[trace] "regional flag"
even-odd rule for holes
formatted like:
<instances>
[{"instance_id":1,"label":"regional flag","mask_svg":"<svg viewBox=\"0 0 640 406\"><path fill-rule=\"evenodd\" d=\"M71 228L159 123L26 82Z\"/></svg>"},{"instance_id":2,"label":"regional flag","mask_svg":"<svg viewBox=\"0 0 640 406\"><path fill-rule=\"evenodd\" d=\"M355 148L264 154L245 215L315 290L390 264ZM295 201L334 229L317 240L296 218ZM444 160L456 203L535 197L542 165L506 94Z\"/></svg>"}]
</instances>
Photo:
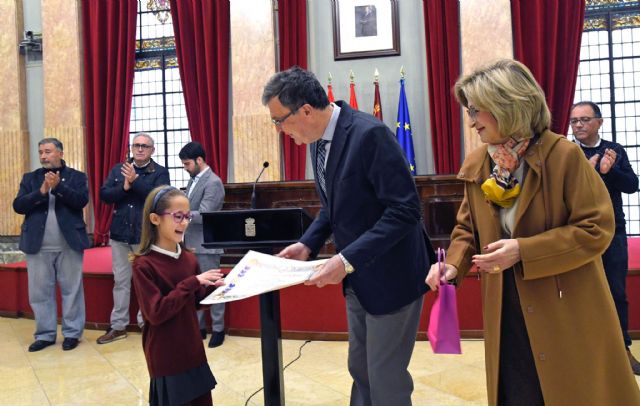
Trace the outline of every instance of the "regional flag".
<instances>
[{"instance_id":1,"label":"regional flag","mask_svg":"<svg viewBox=\"0 0 640 406\"><path fill-rule=\"evenodd\" d=\"M349 103L352 108L356 110L358 110L358 104L355 91L355 83L351 82L350 85L350 99Z\"/></svg>"},{"instance_id":2,"label":"regional flag","mask_svg":"<svg viewBox=\"0 0 640 406\"><path fill-rule=\"evenodd\" d=\"M376 81L374 81L374 98L373 115L381 121L383 121L383 117L381 109L381 101L379 89L379 83L376 79Z\"/></svg>"},{"instance_id":3,"label":"regional flag","mask_svg":"<svg viewBox=\"0 0 640 406\"><path fill-rule=\"evenodd\" d=\"M405 153L412 175L416 176L415 162L415 158L412 137L410 119L408 106L406 98L404 83L404 79L400 79L400 92L396 128L396 136L398 141Z\"/></svg>"}]
</instances>

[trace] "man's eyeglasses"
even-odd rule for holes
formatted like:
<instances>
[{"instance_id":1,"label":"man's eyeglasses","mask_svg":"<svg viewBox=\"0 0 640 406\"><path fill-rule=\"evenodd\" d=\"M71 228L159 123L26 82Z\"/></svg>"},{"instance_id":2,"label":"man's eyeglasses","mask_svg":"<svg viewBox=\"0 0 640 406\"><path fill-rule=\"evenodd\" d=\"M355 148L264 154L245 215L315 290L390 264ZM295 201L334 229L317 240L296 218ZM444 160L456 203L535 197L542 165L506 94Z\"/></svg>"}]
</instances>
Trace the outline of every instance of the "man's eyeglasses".
<instances>
[{"instance_id":1,"label":"man's eyeglasses","mask_svg":"<svg viewBox=\"0 0 640 406\"><path fill-rule=\"evenodd\" d=\"M187 222L191 222L193 218L192 214L179 211L174 211L176 212L167 212L159 213L159 215L170 215L172 216L175 223L179 224L186 220Z\"/></svg>"},{"instance_id":2,"label":"man's eyeglasses","mask_svg":"<svg viewBox=\"0 0 640 406\"><path fill-rule=\"evenodd\" d=\"M468 106L467 110L466 110L471 120L476 121L479 110L472 106Z\"/></svg>"},{"instance_id":3,"label":"man's eyeglasses","mask_svg":"<svg viewBox=\"0 0 640 406\"><path fill-rule=\"evenodd\" d=\"M572 126L577 125L579 122L583 124L588 124L592 120L596 118L597 117L579 117L575 118L571 118L570 121L569 121Z\"/></svg>"},{"instance_id":4,"label":"man's eyeglasses","mask_svg":"<svg viewBox=\"0 0 640 406\"><path fill-rule=\"evenodd\" d=\"M152 148L154 146L146 144L141 144L137 143L131 145L132 149L142 149L144 150Z\"/></svg>"},{"instance_id":5,"label":"man's eyeglasses","mask_svg":"<svg viewBox=\"0 0 640 406\"><path fill-rule=\"evenodd\" d=\"M281 127L285 120L298 111L300 107L299 107L295 109L290 111L290 112L281 118L277 119L271 119L272 123L277 127Z\"/></svg>"}]
</instances>

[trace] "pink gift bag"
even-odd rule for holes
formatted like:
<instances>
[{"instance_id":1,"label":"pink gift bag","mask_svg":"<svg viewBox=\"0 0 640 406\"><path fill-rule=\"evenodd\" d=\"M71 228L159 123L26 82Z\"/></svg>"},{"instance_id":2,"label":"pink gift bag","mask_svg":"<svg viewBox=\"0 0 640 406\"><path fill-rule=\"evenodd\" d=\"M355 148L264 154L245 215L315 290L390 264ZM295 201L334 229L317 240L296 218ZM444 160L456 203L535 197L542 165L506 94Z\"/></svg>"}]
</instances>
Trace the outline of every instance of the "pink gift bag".
<instances>
[{"instance_id":1,"label":"pink gift bag","mask_svg":"<svg viewBox=\"0 0 640 406\"><path fill-rule=\"evenodd\" d=\"M457 310L456 293L455 286L447 283L441 280L438 291L438 295L431 310L427 334L432 349L435 354L461 354L460 334ZM438 264L442 278L444 276L445 268L445 251L438 247Z\"/></svg>"}]
</instances>

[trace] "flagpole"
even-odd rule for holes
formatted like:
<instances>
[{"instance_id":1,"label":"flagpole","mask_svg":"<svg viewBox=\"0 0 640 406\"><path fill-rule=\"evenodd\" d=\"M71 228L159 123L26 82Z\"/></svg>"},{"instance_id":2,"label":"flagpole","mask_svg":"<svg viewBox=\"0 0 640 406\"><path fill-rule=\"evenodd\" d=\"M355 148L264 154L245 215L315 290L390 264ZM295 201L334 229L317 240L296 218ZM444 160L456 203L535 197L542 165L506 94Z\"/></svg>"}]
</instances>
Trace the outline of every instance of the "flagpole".
<instances>
[{"instance_id":1,"label":"flagpole","mask_svg":"<svg viewBox=\"0 0 640 406\"><path fill-rule=\"evenodd\" d=\"M278 0L272 0L272 19L274 43L274 48L275 60L274 62L275 72L279 72L281 67L280 66L280 48L279 27L278 4Z\"/></svg>"},{"instance_id":2,"label":"flagpole","mask_svg":"<svg viewBox=\"0 0 640 406\"><path fill-rule=\"evenodd\" d=\"M335 100L335 98L333 94L332 85L332 76L330 72L329 71L327 81L328 79L327 92L327 96L329 100L330 103L333 103Z\"/></svg>"},{"instance_id":3,"label":"flagpole","mask_svg":"<svg viewBox=\"0 0 640 406\"><path fill-rule=\"evenodd\" d=\"M381 99L379 89L379 73L377 68L375 68L374 75L374 98L373 115L381 121L383 121L381 106Z\"/></svg>"},{"instance_id":4,"label":"flagpole","mask_svg":"<svg viewBox=\"0 0 640 406\"><path fill-rule=\"evenodd\" d=\"M407 100L405 90L405 75L404 66L402 66L400 70L400 93L398 105L398 111L396 125L396 137L405 154L410 172L414 177L416 174L416 167L410 118Z\"/></svg>"},{"instance_id":5,"label":"flagpole","mask_svg":"<svg viewBox=\"0 0 640 406\"><path fill-rule=\"evenodd\" d=\"M350 100L349 104L353 109L357 110L359 109L356 95L355 90L355 84L354 80L355 74L354 76L353 70L350 70Z\"/></svg>"}]
</instances>

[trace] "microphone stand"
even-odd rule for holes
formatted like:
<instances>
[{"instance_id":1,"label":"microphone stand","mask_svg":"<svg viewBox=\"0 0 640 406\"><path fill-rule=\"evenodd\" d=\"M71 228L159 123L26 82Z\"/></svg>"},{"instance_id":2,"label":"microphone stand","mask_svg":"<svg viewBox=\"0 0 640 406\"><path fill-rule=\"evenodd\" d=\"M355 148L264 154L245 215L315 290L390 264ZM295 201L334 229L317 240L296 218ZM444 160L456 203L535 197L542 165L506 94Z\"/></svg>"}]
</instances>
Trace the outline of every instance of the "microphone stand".
<instances>
[{"instance_id":1,"label":"microphone stand","mask_svg":"<svg viewBox=\"0 0 640 406\"><path fill-rule=\"evenodd\" d=\"M263 164L263 167L258 176L253 184L251 199L251 209L256 209L256 186L259 180L265 169L269 166L269 162L265 161Z\"/></svg>"}]
</instances>

